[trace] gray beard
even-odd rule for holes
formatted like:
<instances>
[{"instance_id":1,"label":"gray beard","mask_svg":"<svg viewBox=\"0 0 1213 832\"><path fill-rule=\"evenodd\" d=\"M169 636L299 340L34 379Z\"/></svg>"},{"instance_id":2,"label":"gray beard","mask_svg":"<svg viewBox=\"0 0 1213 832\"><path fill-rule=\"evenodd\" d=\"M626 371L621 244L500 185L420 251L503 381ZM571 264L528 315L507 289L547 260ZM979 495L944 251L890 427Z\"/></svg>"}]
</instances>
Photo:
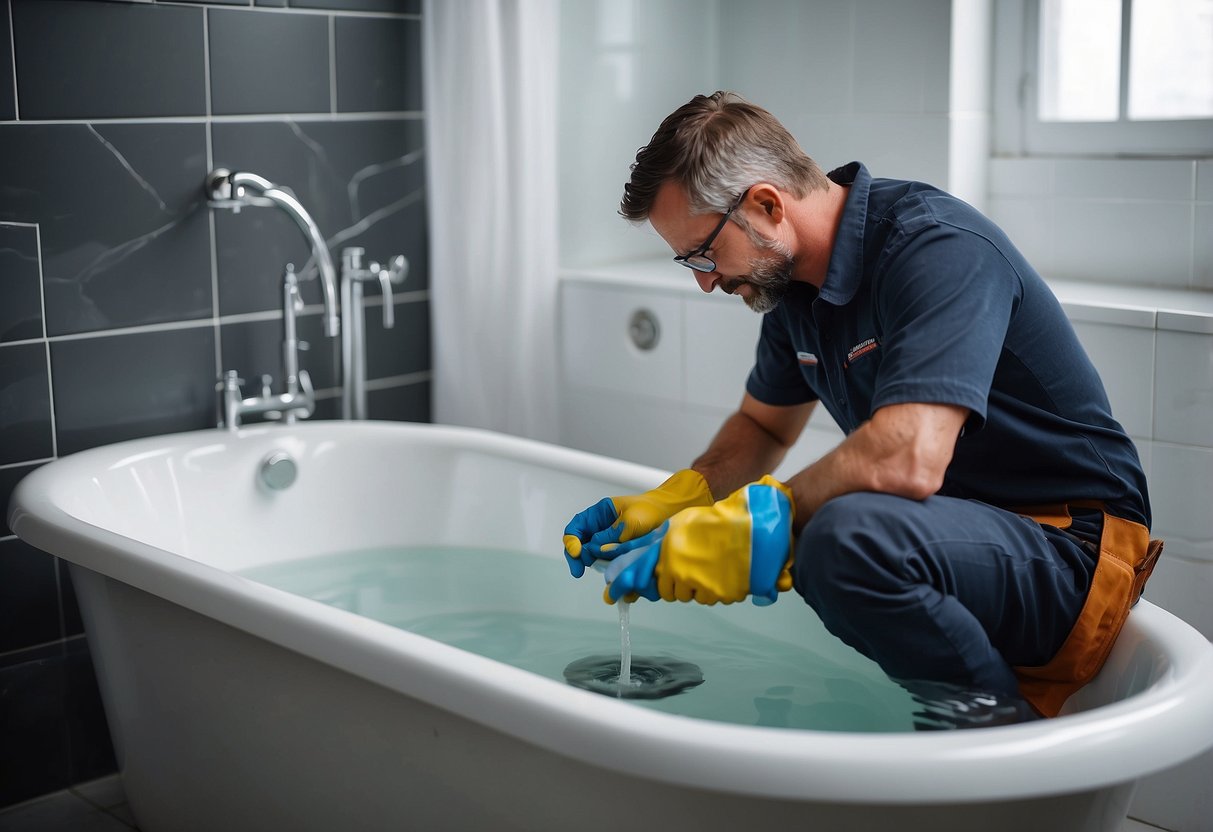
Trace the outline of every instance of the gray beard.
<instances>
[{"instance_id":1,"label":"gray beard","mask_svg":"<svg viewBox=\"0 0 1213 832\"><path fill-rule=\"evenodd\" d=\"M745 278L728 282L725 287L731 293L745 283L752 287L752 297L742 299L754 312L762 314L774 310L788 293L792 280L793 258L783 253L777 253L756 258L750 262L750 274Z\"/></svg>"}]
</instances>

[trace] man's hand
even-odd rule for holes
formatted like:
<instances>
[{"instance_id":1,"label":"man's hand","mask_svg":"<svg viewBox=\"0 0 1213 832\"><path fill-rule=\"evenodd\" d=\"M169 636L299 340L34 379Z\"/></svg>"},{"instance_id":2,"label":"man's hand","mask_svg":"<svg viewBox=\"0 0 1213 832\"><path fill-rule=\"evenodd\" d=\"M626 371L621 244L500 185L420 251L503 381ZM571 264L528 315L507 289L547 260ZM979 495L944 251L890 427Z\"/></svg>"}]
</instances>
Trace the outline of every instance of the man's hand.
<instances>
[{"instance_id":1,"label":"man's hand","mask_svg":"<svg viewBox=\"0 0 1213 832\"><path fill-rule=\"evenodd\" d=\"M690 468L676 473L656 488L639 495L608 497L574 516L565 529L563 539L565 555L571 574L579 578L596 559L611 559L617 555L616 546L649 533L681 510L695 506L711 506L713 499L709 486L702 475Z\"/></svg>"},{"instance_id":2,"label":"man's hand","mask_svg":"<svg viewBox=\"0 0 1213 832\"><path fill-rule=\"evenodd\" d=\"M616 548L615 559L605 572L608 585L604 598L609 604L627 596L637 595L653 600L696 601L703 604L732 603L751 595L755 604L773 604L779 592L792 588L791 572L793 504L790 490L772 477L766 476L712 505L684 509L650 533Z\"/></svg>"}]
</instances>

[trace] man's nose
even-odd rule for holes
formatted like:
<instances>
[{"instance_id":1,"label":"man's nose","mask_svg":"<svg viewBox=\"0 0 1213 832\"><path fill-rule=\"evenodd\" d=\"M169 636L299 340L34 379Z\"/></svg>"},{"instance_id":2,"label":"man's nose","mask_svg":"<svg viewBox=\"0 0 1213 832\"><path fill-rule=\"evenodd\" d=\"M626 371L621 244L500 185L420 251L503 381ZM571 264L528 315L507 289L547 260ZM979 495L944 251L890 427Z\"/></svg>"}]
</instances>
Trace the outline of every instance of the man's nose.
<instances>
[{"instance_id":1,"label":"man's nose","mask_svg":"<svg viewBox=\"0 0 1213 832\"><path fill-rule=\"evenodd\" d=\"M712 292L718 276L717 272L703 272L695 271L695 278L699 286L703 292L708 293Z\"/></svg>"}]
</instances>

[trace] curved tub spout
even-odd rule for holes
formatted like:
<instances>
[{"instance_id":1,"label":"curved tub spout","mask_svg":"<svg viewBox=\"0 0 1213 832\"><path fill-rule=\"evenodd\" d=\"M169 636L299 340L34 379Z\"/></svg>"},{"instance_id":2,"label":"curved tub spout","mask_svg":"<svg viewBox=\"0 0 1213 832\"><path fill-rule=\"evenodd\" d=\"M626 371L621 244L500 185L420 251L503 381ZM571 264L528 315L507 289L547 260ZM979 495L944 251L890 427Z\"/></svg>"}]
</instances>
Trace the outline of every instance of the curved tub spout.
<instances>
[{"instance_id":1,"label":"curved tub spout","mask_svg":"<svg viewBox=\"0 0 1213 832\"><path fill-rule=\"evenodd\" d=\"M209 203L212 207L229 208L237 211L244 205L264 206L271 205L281 208L292 218L308 240L313 258L320 273L325 305L325 336L336 337L340 331L335 269L328 246L315 222L293 193L256 174L245 172L233 172L223 168L217 168L207 175L206 190Z\"/></svg>"}]
</instances>

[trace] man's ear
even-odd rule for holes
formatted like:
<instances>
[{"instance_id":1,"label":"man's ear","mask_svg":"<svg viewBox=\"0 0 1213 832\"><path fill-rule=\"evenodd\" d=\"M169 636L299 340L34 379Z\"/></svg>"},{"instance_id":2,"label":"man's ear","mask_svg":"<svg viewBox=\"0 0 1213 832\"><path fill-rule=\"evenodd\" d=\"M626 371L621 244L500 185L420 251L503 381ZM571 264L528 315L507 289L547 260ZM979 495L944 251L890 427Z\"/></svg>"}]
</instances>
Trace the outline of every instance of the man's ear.
<instances>
[{"instance_id":1,"label":"man's ear","mask_svg":"<svg viewBox=\"0 0 1213 832\"><path fill-rule=\"evenodd\" d=\"M785 215L785 205L783 195L777 187L769 183L761 182L751 187L746 197L745 202L747 209L747 219L759 230L777 225L782 222Z\"/></svg>"}]
</instances>

